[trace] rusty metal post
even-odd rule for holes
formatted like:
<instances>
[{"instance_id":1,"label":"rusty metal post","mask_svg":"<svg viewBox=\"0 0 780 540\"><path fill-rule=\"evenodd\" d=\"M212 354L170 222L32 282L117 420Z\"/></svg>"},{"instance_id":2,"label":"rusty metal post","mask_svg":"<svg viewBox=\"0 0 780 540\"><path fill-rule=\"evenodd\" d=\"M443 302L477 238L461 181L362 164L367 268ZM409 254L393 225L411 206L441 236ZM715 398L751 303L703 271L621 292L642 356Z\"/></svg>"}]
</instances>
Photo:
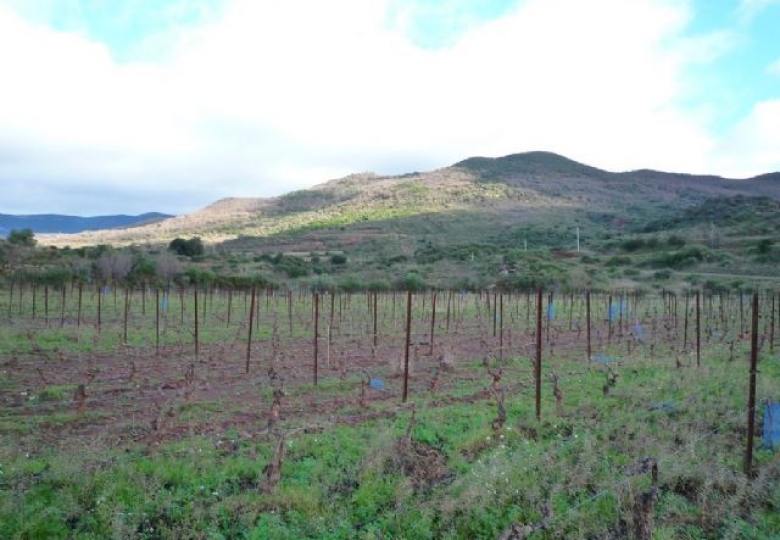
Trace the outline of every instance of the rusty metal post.
<instances>
[{"instance_id":1,"label":"rusty metal post","mask_svg":"<svg viewBox=\"0 0 780 540\"><path fill-rule=\"evenodd\" d=\"M252 334L254 326L255 307L256 299L256 289L255 285L252 285L249 315L249 319L247 343L245 373L249 372L251 354Z\"/></svg>"},{"instance_id":2,"label":"rusty metal post","mask_svg":"<svg viewBox=\"0 0 780 540\"><path fill-rule=\"evenodd\" d=\"M774 353L774 342L775 320L775 311L776 295L775 291L772 291L771 313L770 320L770 337L769 341L770 347L770 353Z\"/></svg>"},{"instance_id":3,"label":"rusty metal post","mask_svg":"<svg viewBox=\"0 0 780 540\"><path fill-rule=\"evenodd\" d=\"M590 295L590 291L586 291L585 302L586 306L586 335L587 359L589 363L591 358L592 353L591 346L591 310Z\"/></svg>"},{"instance_id":4,"label":"rusty metal post","mask_svg":"<svg viewBox=\"0 0 780 540\"><path fill-rule=\"evenodd\" d=\"M155 297L156 299L156 314L155 323L156 337L155 346L156 356L159 357L160 333L160 293L159 288L157 288Z\"/></svg>"},{"instance_id":5,"label":"rusty metal post","mask_svg":"<svg viewBox=\"0 0 780 540\"><path fill-rule=\"evenodd\" d=\"M543 330L542 323L542 310L543 294L540 289L537 293L536 340L535 377L535 412L537 421L540 421L541 409L541 372L542 350L542 334Z\"/></svg>"},{"instance_id":6,"label":"rusty metal post","mask_svg":"<svg viewBox=\"0 0 780 540\"><path fill-rule=\"evenodd\" d=\"M432 298L432 310L430 331L429 344L429 356L433 356L434 342L434 337L436 318L436 314L437 292L434 290Z\"/></svg>"},{"instance_id":7,"label":"rusty metal post","mask_svg":"<svg viewBox=\"0 0 780 540\"><path fill-rule=\"evenodd\" d=\"M701 367L701 314L700 293L698 290L696 293L696 347L697 367Z\"/></svg>"},{"instance_id":8,"label":"rusty metal post","mask_svg":"<svg viewBox=\"0 0 780 540\"><path fill-rule=\"evenodd\" d=\"M756 382L758 351L758 338L759 302L758 293L754 291L753 296L752 333L751 334L751 347L750 368L749 389L747 419L747 439L745 459L745 473L748 477L752 477L753 447L755 428L755 414Z\"/></svg>"},{"instance_id":9,"label":"rusty metal post","mask_svg":"<svg viewBox=\"0 0 780 540\"><path fill-rule=\"evenodd\" d=\"M199 356L199 334L198 295L198 290L197 285L194 289L194 329L195 351L196 361Z\"/></svg>"},{"instance_id":10,"label":"rusty metal post","mask_svg":"<svg viewBox=\"0 0 780 540\"><path fill-rule=\"evenodd\" d=\"M377 348L378 342L378 305L377 307L378 296L376 290L373 293L373 300L372 304L373 312L373 346Z\"/></svg>"},{"instance_id":11,"label":"rusty metal post","mask_svg":"<svg viewBox=\"0 0 780 540\"><path fill-rule=\"evenodd\" d=\"M410 341L411 335L412 298L412 292L407 290L406 330L405 343L404 370L403 391L402 401L406 403L408 396L408 386L409 364Z\"/></svg>"},{"instance_id":12,"label":"rusty metal post","mask_svg":"<svg viewBox=\"0 0 780 540\"><path fill-rule=\"evenodd\" d=\"M500 360L503 360L504 348L504 311L503 292L499 296L499 356Z\"/></svg>"},{"instance_id":13,"label":"rusty metal post","mask_svg":"<svg viewBox=\"0 0 780 540\"><path fill-rule=\"evenodd\" d=\"M318 386L318 350L319 328L319 294L315 292L313 297L314 307L314 326L313 349L313 375L314 385Z\"/></svg>"}]
</instances>

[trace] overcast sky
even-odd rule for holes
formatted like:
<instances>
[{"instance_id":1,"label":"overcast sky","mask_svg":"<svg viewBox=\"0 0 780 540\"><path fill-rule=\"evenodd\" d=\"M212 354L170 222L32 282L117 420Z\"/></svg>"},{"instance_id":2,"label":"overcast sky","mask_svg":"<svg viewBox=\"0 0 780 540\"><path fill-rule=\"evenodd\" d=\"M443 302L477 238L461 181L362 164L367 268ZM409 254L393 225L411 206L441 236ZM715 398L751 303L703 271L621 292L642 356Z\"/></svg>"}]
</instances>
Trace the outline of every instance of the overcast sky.
<instances>
[{"instance_id":1,"label":"overcast sky","mask_svg":"<svg viewBox=\"0 0 780 540\"><path fill-rule=\"evenodd\" d=\"M473 155L498 156L529 150L549 150L598 167L616 171L642 168L743 177L780 169L780 1L772 0L125 0L0 0L0 213L63 213L86 215L156 211L185 214L226 196L272 196L363 170L391 174L439 168Z\"/></svg>"}]
</instances>

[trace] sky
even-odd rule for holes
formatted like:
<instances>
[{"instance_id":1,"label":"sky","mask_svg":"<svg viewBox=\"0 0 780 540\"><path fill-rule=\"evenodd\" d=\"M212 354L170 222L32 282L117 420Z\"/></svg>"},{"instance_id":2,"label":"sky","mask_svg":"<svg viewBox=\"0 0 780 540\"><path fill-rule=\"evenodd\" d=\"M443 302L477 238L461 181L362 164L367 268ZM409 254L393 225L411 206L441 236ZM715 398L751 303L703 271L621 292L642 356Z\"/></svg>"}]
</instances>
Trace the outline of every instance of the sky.
<instances>
[{"instance_id":1,"label":"sky","mask_svg":"<svg viewBox=\"0 0 780 540\"><path fill-rule=\"evenodd\" d=\"M194 211L223 197L278 195L358 172L398 174L444 167L471 156L497 156L543 149L613 172L645 168L743 178L780 169L780 0L327 0L0 0L0 213L97 215L157 211L179 214Z\"/></svg>"}]
</instances>

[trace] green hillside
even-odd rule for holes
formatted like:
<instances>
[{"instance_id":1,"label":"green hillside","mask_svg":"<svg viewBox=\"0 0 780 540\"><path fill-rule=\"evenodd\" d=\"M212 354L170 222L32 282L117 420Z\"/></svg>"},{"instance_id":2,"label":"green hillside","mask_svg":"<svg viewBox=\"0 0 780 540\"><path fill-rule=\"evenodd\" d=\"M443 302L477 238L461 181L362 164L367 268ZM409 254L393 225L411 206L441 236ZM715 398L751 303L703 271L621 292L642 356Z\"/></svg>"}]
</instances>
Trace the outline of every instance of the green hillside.
<instances>
[{"instance_id":1,"label":"green hillside","mask_svg":"<svg viewBox=\"0 0 780 540\"><path fill-rule=\"evenodd\" d=\"M777 274L772 236L777 231L780 183L777 173L741 180L653 171L608 172L547 152L533 152L496 158L474 157L435 171L392 176L360 173L271 199L223 199L197 212L137 228L41 237L41 244L75 248L92 245L135 246L142 251L159 251L176 238L200 237L208 248L198 267L215 275L242 276L261 274L278 281L298 280L313 286L384 287L412 282L441 287L532 286L537 284L560 287L639 287L689 286L708 282L714 286L734 286L740 275L771 279ZM531 280L518 276L531 270L540 275ZM347 261L330 265L333 253Z\"/></svg>"}]
</instances>

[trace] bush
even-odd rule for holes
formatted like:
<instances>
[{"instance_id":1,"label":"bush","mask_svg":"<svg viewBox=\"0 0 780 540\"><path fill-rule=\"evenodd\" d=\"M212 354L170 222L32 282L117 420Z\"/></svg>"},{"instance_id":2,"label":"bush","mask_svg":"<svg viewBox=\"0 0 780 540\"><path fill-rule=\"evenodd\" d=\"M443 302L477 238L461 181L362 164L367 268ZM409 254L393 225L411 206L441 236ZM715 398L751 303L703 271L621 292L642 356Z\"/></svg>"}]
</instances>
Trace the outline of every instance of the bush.
<instances>
[{"instance_id":1,"label":"bush","mask_svg":"<svg viewBox=\"0 0 780 540\"><path fill-rule=\"evenodd\" d=\"M336 265L344 265L347 263L347 259L346 255L342 254L335 254L330 257L330 260L331 264Z\"/></svg>"},{"instance_id":2,"label":"bush","mask_svg":"<svg viewBox=\"0 0 780 540\"><path fill-rule=\"evenodd\" d=\"M284 256L279 258L279 262L275 265L277 270L285 273L289 277L293 279L308 276L310 272L309 264L302 258L294 256Z\"/></svg>"},{"instance_id":3,"label":"bush","mask_svg":"<svg viewBox=\"0 0 780 540\"><path fill-rule=\"evenodd\" d=\"M202 256L204 253L204 247L202 241L199 237L194 237L194 238L187 240L181 238L177 238L171 241L169 245L169 250L179 255L189 257Z\"/></svg>"},{"instance_id":4,"label":"bush","mask_svg":"<svg viewBox=\"0 0 780 540\"><path fill-rule=\"evenodd\" d=\"M7 239L8 243L15 245L27 247L34 247L36 243L32 229L27 228L19 230L13 229L11 230Z\"/></svg>"},{"instance_id":5,"label":"bush","mask_svg":"<svg viewBox=\"0 0 780 540\"><path fill-rule=\"evenodd\" d=\"M672 274L670 270L658 270L660 271L656 271L653 275L653 279L656 280L666 280L670 278Z\"/></svg>"},{"instance_id":6,"label":"bush","mask_svg":"<svg viewBox=\"0 0 780 540\"><path fill-rule=\"evenodd\" d=\"M692 246L683 250L670 252L661 252L647 261L647 265L658 268L665 267L679 269L694 265L699 262L703 261L708 253L706 248Z\"/></svg>"},{"instance_id":7,"label":"bush","mask_svg":"<svg viewBox=\"0 0 780 540\"><path fill-rule=\"evenodd\" d=\"M640 238L634 238L623 241L620 246L624 251L633 252L645 247L646 244L644 240Z\"/></svg>"},{"instance_id":8,"label":"bush","mask_svg":"<svg viewBox=\"0 0 780 540\"><path fill-rule=\"evenodd\" d=\"M365 283L358 278L354 277L349 277L339 281L338 286L339 290L346 292L357 292L362 291L366 289Z\"/></svg>"},{"instance_id":9,"label":"bush","mask_svg":"<svg viewBox=\"0 0 780 540\"><path fill-rule=\"evenodd\" d=\"M391 284L384 280L373 280L368 284L367 289L370 291L377 291L375 292L387 291L391 289Z\"/></svg>"},{"instance_id":10,"label":"bush","mask_svg":"<svg viewBox=\"0 0 780 540\"><path fill-rule=\"evenodd\" d=\"M605 262L605 266L610 267L623 266L632 264L632 259L628 256L613 256Z\"/></svg>"},{"instance_id":11,"label":"bush","mask_svg":"<svg viewBox=\"0 0 780 540\"><path fill-rule=\"evenodd\" d=\"M702 286L704 290L711 292L726 292L728 289L728 287L721 283L711 279L705 281Z\"/></svg>"}]
</instances>

